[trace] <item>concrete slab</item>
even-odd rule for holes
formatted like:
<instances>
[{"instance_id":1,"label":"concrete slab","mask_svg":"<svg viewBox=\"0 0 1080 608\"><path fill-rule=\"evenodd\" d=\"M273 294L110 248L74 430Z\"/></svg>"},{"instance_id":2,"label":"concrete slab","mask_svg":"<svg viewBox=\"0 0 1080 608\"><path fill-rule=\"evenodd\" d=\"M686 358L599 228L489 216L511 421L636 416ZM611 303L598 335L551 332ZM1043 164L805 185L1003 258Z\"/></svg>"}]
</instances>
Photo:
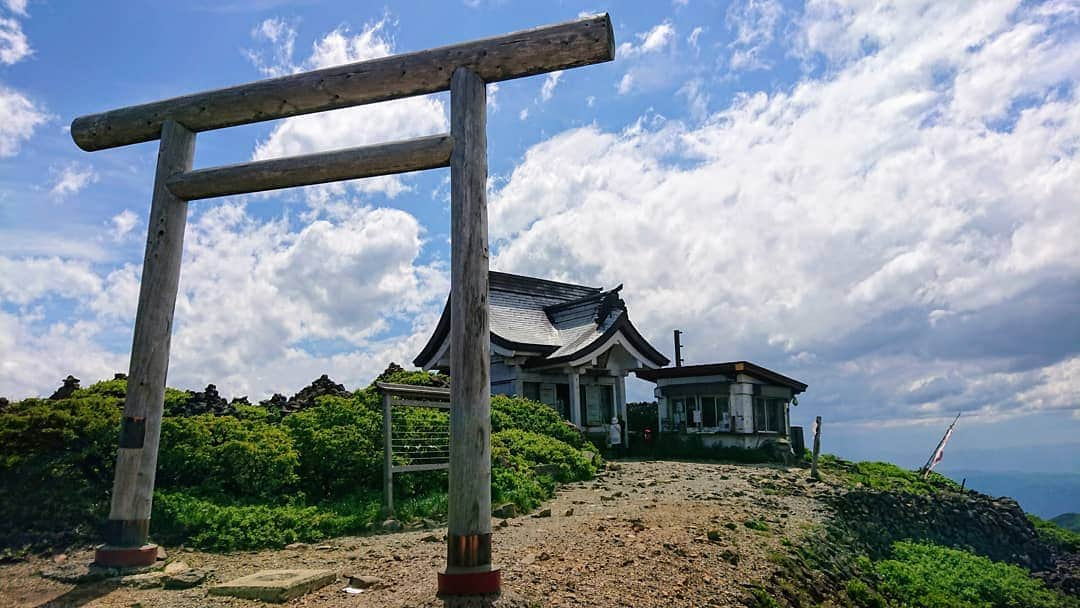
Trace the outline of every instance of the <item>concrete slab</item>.
<instances>
[{"instance_id":1,"label":"concrete slab","mask_svg":"<svg viewBox=\"0 0 1080 608\"><path fill-rule=\"evenodd\" d=\"M211 595L222 595L248 599L256 599L268 602L280 603L285 602L330 584L337 578L336 572L329 570L298 569L294 570L272 570L262 571L211 587L209 591Z\"/></svg>"}]
</instances>

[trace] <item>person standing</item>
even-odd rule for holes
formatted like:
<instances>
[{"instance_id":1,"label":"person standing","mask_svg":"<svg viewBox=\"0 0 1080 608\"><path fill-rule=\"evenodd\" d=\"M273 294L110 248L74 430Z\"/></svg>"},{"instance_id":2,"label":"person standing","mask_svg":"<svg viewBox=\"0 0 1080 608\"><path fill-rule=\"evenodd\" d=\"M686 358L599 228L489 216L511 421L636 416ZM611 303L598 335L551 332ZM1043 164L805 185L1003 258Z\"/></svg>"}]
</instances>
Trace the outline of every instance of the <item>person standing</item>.
<instances>
[{"instance_id":1,"label":"person standing","mask_svg":"<svg viewBox=\"0 0 1080 608\"><path fill-rule=\"evenodd\" d=\"M622 433L621 426L617 417L612 417L608 430L608 445L613 451L616 457L622 457Z\"/></svg>"}]
</instances>

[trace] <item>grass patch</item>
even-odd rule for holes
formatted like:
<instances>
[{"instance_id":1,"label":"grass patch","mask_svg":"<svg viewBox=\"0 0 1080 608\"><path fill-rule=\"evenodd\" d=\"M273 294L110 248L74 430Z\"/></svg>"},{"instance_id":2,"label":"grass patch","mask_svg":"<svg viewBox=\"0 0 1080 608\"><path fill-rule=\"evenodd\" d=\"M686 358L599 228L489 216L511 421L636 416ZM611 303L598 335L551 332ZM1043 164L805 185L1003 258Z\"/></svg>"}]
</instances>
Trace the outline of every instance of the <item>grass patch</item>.
<instances>
[{"instance_id":1,"label":"grass patch","mask_svg":"<svg viewBox=\"0 0 1080 608\"><path fill-rule=\"evenodd\" d=\"M1032 514L1027 514L1028 518L1034 526L1039 540L1062 551L1075 553L1080 552L1080 534L1067 529L1060 526L1051 521L1045 520Z\"/></svg>"},{"instance_id":2,"label":"grass patch","mask_svg":"<svg viewBox=\"0 0 1080 608\"><path fill-rule=\"evenodd\" d=\"M757 531L764 532L768 532L770 529L767 523L763 522L765 521L750 519L752 520L746 520L743 525L747 528Z\"/></svg>"},{"instance_id":3,"label":"grass patch","mask_svg":"<svg viewBox=\"0 0 1080 608\"><path fill-rule=\"evenodd\" d=\"M998 562L963 551L930 544L902 541L894 544L892 558L875 562L872 569L879 580L878 591L887 598L912 608L1068 608L1080 606L1080 602L1049 589L1040 580L1032 578L1027 570L1014 565Z\"/></svg>"}]
</instances>

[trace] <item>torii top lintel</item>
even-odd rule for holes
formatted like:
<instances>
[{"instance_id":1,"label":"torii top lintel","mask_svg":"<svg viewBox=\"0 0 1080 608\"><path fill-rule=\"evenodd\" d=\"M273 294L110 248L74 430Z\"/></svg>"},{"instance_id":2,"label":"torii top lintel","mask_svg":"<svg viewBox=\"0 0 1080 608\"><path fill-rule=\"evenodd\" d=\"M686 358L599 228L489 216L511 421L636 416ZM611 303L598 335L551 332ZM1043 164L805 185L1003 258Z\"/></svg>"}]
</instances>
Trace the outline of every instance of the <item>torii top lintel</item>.
<instances>
[{"instance_id":1,"label":"torii top lintel","mask_svg":"<svg viewBox=\"0 0 1080 608\"><path fill-rule=\"evenodd\" d=\"M71 135L82 150L93 151L159 139L163 122L172 119L194 132L198 132L449 90L452 73L459 67L467 67L486 82L495 82L609 61L614 58L614 37L609 16L605 13L567 22L439 48L391 56L270 79L123 108L76 118L71 125Z\"/></svg>"}]
</instances>

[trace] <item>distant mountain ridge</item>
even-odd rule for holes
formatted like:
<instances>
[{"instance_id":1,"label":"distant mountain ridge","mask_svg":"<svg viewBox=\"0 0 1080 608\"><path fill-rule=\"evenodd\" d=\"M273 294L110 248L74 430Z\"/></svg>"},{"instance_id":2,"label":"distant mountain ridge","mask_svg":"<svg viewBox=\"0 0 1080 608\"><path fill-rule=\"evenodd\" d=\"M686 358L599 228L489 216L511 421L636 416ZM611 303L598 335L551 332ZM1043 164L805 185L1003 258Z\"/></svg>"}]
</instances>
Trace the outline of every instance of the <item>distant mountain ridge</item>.
<instances>
[{"instance_id":1,"label":"distant mountain ridge","mask_svg":"<svg viewBox=\"0 0 1080 608\"><path fill-rule=\"evenodd\" d=\"M1073 513L1064 513L1049 520L1059 526L1074 532L1080 533L1080 513L1071 512Z\"/></svg>"}]
</instances>

